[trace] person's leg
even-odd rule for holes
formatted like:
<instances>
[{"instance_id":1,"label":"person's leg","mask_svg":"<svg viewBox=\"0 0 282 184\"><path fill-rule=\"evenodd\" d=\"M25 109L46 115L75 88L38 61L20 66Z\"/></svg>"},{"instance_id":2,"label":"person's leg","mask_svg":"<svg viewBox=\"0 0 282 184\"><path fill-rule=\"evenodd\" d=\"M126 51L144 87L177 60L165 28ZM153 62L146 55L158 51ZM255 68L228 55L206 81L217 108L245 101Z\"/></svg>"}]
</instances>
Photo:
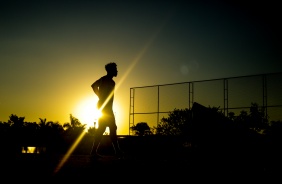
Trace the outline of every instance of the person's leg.
<instances>
[{"instance_id":1,"label":"person's leg","mask_svg":"<svg viewBox=\"0 0 282 184\"><path fill-rule=\"evenodd\" d=\"M99 155L97 152L98 149L102 138L104 131L105 133L106 127L105 125L104 127L102 123L101 123L96 131L95 131L93 144L92 147L91 152L90 154L94 156Z\"/></svg>"},{"instance_id":2,"label":"person's leg","mask_svg":"<svg viewBox=\"0 0 282 184\"><path fill-rule=\"evenodd\" d=\"M123 156L123 153L120 148L118 141L117 132L117 127L115 123L114 125L110 126L109 125L110 135L111 140L115 153L116 156L121 157Z\"/></svg>"}]
</instances>

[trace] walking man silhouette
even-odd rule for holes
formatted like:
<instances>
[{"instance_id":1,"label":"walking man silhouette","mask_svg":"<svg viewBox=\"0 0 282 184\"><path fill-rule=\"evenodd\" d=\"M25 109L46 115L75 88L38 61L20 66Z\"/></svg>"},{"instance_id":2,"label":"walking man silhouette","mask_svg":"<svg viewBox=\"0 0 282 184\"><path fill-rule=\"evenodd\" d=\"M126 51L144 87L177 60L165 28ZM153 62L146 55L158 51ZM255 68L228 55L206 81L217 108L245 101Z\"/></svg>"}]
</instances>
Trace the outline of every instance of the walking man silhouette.
<instances>
[{"instance_id":1,"label":"walking man silhouette","mask_svg":"<svg viewBox=\"0 0 282 184\"><path fill-rule=\"evenodd\" d=\"M114 93L115 87L115 82L112 77L116 77L118 73L117 66L118 65L114 62L110 62L105 65L105 69L107 73L105 76L103 76L94 82L91 86L94 92L98 97L99 99L97 104L97 108L101 111L102 115L99 117L98 122L98 127L96 131L95 130L94 141L92 147L91 153L91 158L98 158L102 156L98 153L98 149L103 135L107 127L109 127L109 133L113 148L114 148L115 154L119 159L123 156L123 152L121 150L119 146L117 135L117 127L115 117L113 110Z\"/></svg>"}]
</instances>

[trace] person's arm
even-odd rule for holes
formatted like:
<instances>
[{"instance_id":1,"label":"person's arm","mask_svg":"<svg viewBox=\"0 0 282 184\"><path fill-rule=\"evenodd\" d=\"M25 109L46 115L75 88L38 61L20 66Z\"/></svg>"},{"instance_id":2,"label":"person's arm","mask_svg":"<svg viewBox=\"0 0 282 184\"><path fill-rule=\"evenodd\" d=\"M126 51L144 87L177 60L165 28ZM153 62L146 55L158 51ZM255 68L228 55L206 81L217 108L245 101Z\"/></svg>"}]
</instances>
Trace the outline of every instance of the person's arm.
<instances>
[{"instance_id":1,"label":"person's arm","mask_svg":"<svg viewBox=\"0 0 282 184\"><path fill-rule=\"evenodd\" d=\"M98 79L98 80L94 82L91 86L94 92L98 97L99 98L100 98L99 91L99 84L101 83L100 80L102 79Z\"/></svg>"}]
</instances>

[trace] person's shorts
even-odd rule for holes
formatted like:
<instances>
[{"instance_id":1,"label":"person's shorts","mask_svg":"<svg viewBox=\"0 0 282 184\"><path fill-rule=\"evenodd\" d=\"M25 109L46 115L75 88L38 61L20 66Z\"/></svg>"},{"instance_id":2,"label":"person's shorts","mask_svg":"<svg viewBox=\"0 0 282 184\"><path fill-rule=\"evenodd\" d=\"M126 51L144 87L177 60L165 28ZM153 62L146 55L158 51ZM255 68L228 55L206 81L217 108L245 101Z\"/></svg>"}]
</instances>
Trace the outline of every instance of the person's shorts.
<instances>
[{"instance_id":1,"label":"person's shorts","mask_svg":"<svg viewBox=\"0 0 282 184\"><path fill-rule=\"evenodd\" d=\"M115 117L113 113L105 114L105 113L99 118L98 122L100 127L101 126L107 126L111 128L112 126L112 128L116 128L116 124Z\"/></svg>"}]
</instances>

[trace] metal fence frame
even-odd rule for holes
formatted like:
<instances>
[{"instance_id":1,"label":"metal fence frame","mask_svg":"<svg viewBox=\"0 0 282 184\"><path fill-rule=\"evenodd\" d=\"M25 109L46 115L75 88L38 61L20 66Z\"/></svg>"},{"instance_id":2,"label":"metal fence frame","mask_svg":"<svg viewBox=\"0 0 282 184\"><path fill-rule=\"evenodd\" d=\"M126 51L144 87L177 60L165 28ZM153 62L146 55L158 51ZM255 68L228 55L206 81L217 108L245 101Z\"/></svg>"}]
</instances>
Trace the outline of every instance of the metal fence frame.
<instances>
[{"instance_id":1,"label":"metal fence frame","mask_svg":"<svg viewBox=\"0 0 282 184\"><path fill-rule=\"evenodd\" d=\"M160 87L164 86L184 84L188 84L188 97L187 108L190 109L192 108L194 101L194 95L195 84L202 83L206 83L214 81L222 81L223 91L223 108L220 108L223 112L225 116L228 116L229 110L250 108L251 106L229 107L229 93L230 91L229 86L229 82L235 79L242 79L254 77L258 77L261 81L260 83L261 89L260 93L263 95L261 97L262 105L258 107L265 108L265 116L268 117L268 107L282 107L282 102L278 102L278 104L268 104L268 79L270 76L277 75L282 78L282 72L277 73L273 73L253 75L224 78L215 79L207 80L195 81L176 83L156 85L134 87L130 88L130 94L129 117L129 136L132 132L130 127L134 126L134 116L137 114L145 115L148 114L157 114L157 125L160 119L159 115L163 113L169 113L169 111L161 112L160 109L160 94L159 96L160 91ZM157 111L153 112L135 112L135 91L141 88L157 88ZM282 81L281 84L277 86L277 89L282 90Z\"/></svg>"}]
</instances>

